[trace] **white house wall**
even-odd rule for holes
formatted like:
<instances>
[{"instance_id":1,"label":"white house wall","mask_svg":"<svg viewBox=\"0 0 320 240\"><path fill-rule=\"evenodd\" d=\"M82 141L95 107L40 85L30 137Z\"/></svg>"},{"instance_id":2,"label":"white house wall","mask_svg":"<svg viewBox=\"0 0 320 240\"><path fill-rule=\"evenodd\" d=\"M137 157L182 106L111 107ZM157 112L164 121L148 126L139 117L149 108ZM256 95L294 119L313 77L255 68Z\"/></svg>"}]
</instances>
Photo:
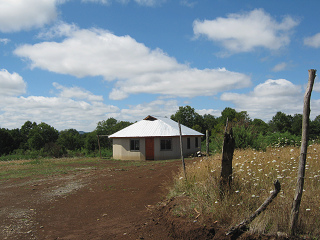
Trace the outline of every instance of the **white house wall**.
<instances>
[{"instance_id":1,"label":"white house wall","mask_svg":"<svg viewBox=\"0 0 320 240\"><path fill-rule=\"evenodd\" d=\"M145 160L145 139L143 138L132 138L133 139L139 139L140 141L140 150L138 151L130 151L130 142L131 138L113 138L113 157L114 159L127 160Z\"/></svg>"},{"instance_id":2,"label":"white house wall","mask_svg":"<svg viewBox=\"0 0 320 240\"><path fill-rule=\"evenodd\" d=\"M130 160L145 160L145 138L113 138L113 159ZM180 137L154 137L154 160L177 159L181 157L180 152ZM182 137L184 157L187 157L195 153L201 149L201 137L193 136L190 139L190 149L187 149L187 137ZM172 150L160 150L160 139L172 139ZM140 139L140 151L130 151L130 139ZM195 138L198 138L198 148L195 147Z\"/></svg>"}]
</instances>

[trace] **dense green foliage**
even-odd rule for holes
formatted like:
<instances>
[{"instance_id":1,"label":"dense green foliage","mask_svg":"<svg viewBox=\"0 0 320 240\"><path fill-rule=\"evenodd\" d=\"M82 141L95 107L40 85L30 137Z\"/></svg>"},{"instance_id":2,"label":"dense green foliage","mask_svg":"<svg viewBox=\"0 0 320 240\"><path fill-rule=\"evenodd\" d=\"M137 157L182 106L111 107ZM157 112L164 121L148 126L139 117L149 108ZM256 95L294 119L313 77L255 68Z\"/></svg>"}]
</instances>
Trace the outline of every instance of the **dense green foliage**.
<instances>
[{"instance_id":1,"label":"dense green foliage","mask_svg":"<svg viewBox=\"0 0 320 240\"><path fill-rule=\"evenodd\" d=\"M170 118L176 121L180 121L180 123L201 132L205 134L207 129L209 131L210 151L214 152L221 151L224 132L227 120L228 118L228 129L232 128L236 143L236 148L242 148L240 149L251 148L264 150L269 146L285 146L290 145L295 146L300 145L302 126L302 114L296 114L292 116L278 111L275 116L267 123L260 119L251 119L246 111L237 112L236 110L228 107L223 110L220 117L215 117L209 114L204 115L202 116L195 112L195 110L189 106L185 107L180 107L179 110ZM310 122L309 135L310 140L317 140L320 133L320 115ZM204 143L201 147L205 147Z\"/></svg>"},{"instance_id":2,"label":"dense green foliage","mask_svg":"<svg viewBox=\"0 0 320 240\"><path fill-rule=\"evenodd\" d=\"M98 122L95 130L91 132L81 134L75 129L67 129L60 132L53 127L43 122L39 124L29 121L25 122L20 129L8 129L0 128L0 160L21 159L28 159L39 157L60 157L99 156L99 151L98 140L97 135L99 135L100 145L104 156L112 157L112 140L106 137L132 124L131 122L123 121L119 121L114 118L109 119ZM228 127L233 129L234 136L236 141L236 147L241 149L250 148L266 150L267 146L282 146L291 145L296 146L300 144L302 123L302 114L296 114L292 116L278 111L275 116L267 123L260 119L251 119L246 111L237 112L235 109L228 107L223 110L219 118L209 114L201 115L194 110L191 106L179 107L179 108L179 110L170 118L186 126L203 133L209 132L210 150L211 152L221 151L223 136L227 119L228 119ZM320 115L310 122L310 140L317 140L320 133Z\"/></svg>"}]
</instances>

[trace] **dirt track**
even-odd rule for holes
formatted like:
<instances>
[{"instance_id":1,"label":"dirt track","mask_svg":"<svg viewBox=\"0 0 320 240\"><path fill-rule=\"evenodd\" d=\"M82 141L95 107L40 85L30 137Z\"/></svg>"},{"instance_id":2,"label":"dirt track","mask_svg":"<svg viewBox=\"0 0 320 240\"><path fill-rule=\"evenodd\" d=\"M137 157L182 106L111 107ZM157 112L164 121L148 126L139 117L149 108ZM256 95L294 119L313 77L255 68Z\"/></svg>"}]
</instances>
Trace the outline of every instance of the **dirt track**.
<instances>
[{"instance_id":1,"label":"dirt track","mask_svg":"<svg viewBox=\"0 0 320 240\"><path fill-rule=\"evenodd\" d=\"M180 160L167 162L151 162L143 166L125 166L119 161L112 161L104 160L98 168L89 164L76 166L75 170L68 173L44 177L13 179L0 181L0 239L21 240L35 239L39 240L46 239L54 240L59 239L70 240L143 239L151 240L196 239L228 239L225 234L226 230L214 224L213 219L206 219L200 225L196 219L183 218L176 216L172 212L175 207L184 204L188 204L189 199L181 197L167 200L168 187L172 184L174 175L179 171L181 164ZM258 239L262 240L271 239L290 239L283 237L253 235L249 233L244 235L239 239ZM187 166L197 159L186 161Z\"/></svg>"},{"instance_id":2,"label":"dirt track","mask_svg":"<svg viewBox=\"0 0 320 240\"><path fill-rule=\"evenodd\" d=\"M0 208L0 239L147 239L141 231L150 217L150 211L159 201L163 200L167 192L167 186L172 183L173 173L177 172L181 165L181 161L175 161L164 163L158 163L141 166L117 167L115 161L105 161L103 170L99 170L89 167L80 169L70 174L60 175L36 179L12 179L0 183L0 193L1 197ZM163 229L154 230L152 239L167 239L161 236Z\"/></svg>"}]
</instances>

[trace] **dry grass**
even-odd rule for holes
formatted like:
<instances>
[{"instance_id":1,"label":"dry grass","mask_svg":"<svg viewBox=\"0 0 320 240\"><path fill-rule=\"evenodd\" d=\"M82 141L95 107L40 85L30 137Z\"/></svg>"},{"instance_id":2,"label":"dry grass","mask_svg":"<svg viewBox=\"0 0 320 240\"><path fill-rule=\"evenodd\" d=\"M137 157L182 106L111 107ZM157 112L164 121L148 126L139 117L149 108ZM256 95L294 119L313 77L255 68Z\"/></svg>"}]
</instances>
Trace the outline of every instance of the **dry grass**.
<instances>
[{"instance_id":1,"label":"dry grass","mask_svg":"<svg viewBox=\"0 0 320 240\"><path fill-rule=\"evenodd\" d=\"M285 147L281 148L268 148L266 152L251 150L236 150L234 154L233 163L233 183L231 188L222 199L219 192L219 187L221 156L216 155L207 159L206 157L196 161L191 165L187 167L187 179L184 179L182 173L176 178L175 185L170 194L171 196L182 195L187 195L193 200L192 209L188 211L194 211L194 207L203 214L201 216L208 216L222 224L228 227L237 224L253 213L265 200L270 194L274 187L273 183L276 178L280 181L282 189L278 196L269 206L266 211L253 221L250 226L251 231L262 233L288 232L289 218L296 185L297 172L299 161L300 149L296 147ZM302 201L299 216L300 220L298 232L301 234L315 237L320 235L320 204L319 200L320 194L320 144L309 145L308 152L306 170L306 176ZM186 209L184 215L190 215Z\"/></svg>"}]
</instances>

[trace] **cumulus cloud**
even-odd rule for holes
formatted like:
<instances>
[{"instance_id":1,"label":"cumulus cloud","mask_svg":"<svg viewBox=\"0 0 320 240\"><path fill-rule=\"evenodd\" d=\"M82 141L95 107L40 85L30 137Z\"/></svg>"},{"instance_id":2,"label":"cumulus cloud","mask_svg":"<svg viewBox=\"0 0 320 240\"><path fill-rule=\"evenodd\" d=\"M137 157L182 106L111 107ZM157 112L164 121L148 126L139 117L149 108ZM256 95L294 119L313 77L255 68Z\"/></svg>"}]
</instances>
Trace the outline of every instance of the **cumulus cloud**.
<instances>
[{"instance_id":1,"label":"cumulus cloud","mask_svg":"<svg viewBox=\"0 0 320 240\"><path fill-rule=\"evenodd\" d=\"M116 118L133 122L144 118L149 115L162 117L166 117L170 118L170 116L176 112L179 108L177 100L171 99L167 100L160 99L146 103L142 103L137 105L129 105L128 108L120 109L122 110L118 113L110 114L108 116Z\"/></svg>"},{"instance_id":2,"label":"cumulus cloud","mask_svg":"<svg viewBox=\"0 0 320 240\"><path fill-rule=\"evenodd\" d=\"M55 26L54 30L50 32L49 36L66 36L61 42L43 42L32 45L23 45L14 50L15 54L30 61L30 68L39 68L62 74L68 74L79 77L94 76L102 76L105 80L112 81L116 81L115 87L111 92L109 98L115 100L120 100L125 98L132 94L145 93L149 93L173 96L193 97L206 95L207 96L216 94L221 91L245 87L249 86L251 82L247 75L222 69L205 69L203 70L191 68L187 65L178 63L175 58L169 56L160 49L150 49L129 36L117 36L107 31L100 29L79 29L73 26L69 27L64 24L60 27Z\"/></svg>"},{"instance_id":3,"label":"cumulus cloud","mask_svg":"<svg viewBox=\"0 0 320 240\"><path fill-rule=\"evenodd\" d=\"M78 77L93 76L102 76L107 80L122 79L148 73L167 71L184 68L185 66L178 64L174 58L168 56L159 49L151 50L143 44L137 42L129 36L117 36L107 31L99 29L77 29L68 33L71 35L61 42L44 42L33 45L25 45L18 47L14 52L19 56L27 58L31 60L31 69L36 67L58 73L74 75Z\"/></svg>"},{"instance_id":4,"label":"cumulus cloud","mask_svg":"<svg viewBox=\"0 0 320 240\"><path fill-rule=\"evenodd\" d=\"M0 72L0 96L16 96L22 94L24 94L26 91L26 84L22 77L17 73L10 73L5 69L1 69Z\"/></svg>"},{"instance_id":5,"label":"cumulus cloud","mask_svg":"<svg viewBox=\"0 0 320 240\"><path fill-rule=\"evenodd\" d=\"M258 47L261 47L272 50L276 50L289 44L290 40L290 33L293 28L298 25L298 21L289 16L285 17L281 22L278 22L262 9L256 9L252 11L238 14L230 14L225 18L220 17L213 20L195 20L193 24L193 30L196 37L202 35L206 36L209 40L220 43L225 48L232 53L247 52L251 51Z\"/></svg>"},{"instance_id":6,"label":"cumulus cloud","mask_svg":"<svg viewBox=\"0 0 320 240\"><path fill-rule=\"evenodd\" d=\"M53 85L55 88L61 90L60 94L59 92L59 97L64 98L76 99L87 100L90 102L101 101L103 101L103 96L94 95L94 94L84 89L82 89L78 87L70 87L72 88L65 87L55 82L54 81Z\"/></svg>"},{"instance_id":7,"label":"cumulus cloud","mask_svg":"<svg viewBox=\"0 0 320 240\"><path fill-rule=\"evenodd\" d=\"M13 32L23 30L27 30L34 27L40 27L51 22L56 19L57 15L57 8L56 10L58 4L65 1L59 0L45 0L47 1L39 0L11 0L9 1L0 1L0 31L5 32Z\"/></svg>"},{"instance_id":8,"label":"cumulus cloud","mask_svg":"<svg viewBox=\"0 0 320 240\"><path fill-rule=\"evenodd\" d=\"M122 99L122 95L127 94L149 93L166 95L170 96L181 97L211 96L223 91L246 87L251 84L249 77L243 74L234 72L227 71L226 69L206 69L202 70L196 69L184 69L186 70L164 72L162 73L153 73L142 75L123 81L118 81L116 85L117 87L111 92L110 97L111 99L118 100Z\"/></svg>"},{"instance_id":9,"label":"cumulus cloud","mask_svg":"<svg viewBox=\"0 0 320 240\"><path fill-rule=\"evenodd\" d=\"M320 33L315 34L314 36L308 37L304 39L304 45L316 48L319 48L320 46Z\"/></svg>"},{"instance_id":10,"label":"cumulus cloud","mask_svg":"<svg viewBox=\"0 0 320 240\"><path fill-rule=\"evenodd\" d=\"M303 95L301 86L295 85L289 81L284 79L280 79L276 80L269 79L263 83L256 86L253 91L247 94L229 93L223 93L221 96L221 100L227 101L231 101L235 105L238 110L243 111L247 111L251 118L258 118L264 120L269 120L274 116L276 112L280 111L284 112L288 114L293 114L297 113L302 112Z\"/></svg>"},{"instance_id":11,"label":"cumulus cloud","mask_svg":"<svg viewBox=\"0 0 320 240\"><path fill-rule=\"evenodd\" d=\"M68 88L57 83L52 84L59 91L57 95L53 97L33 96L24 97L19 94L25 93L25 85L20 76L15 73L11 74L2 69L0 79L0 117L1 127L9 128L9 129L21 127L26 121L45 122L59 130L74 128L78 130L89 131L93 131L96 127L97 122L108 118L108 114L119 113L120 109L117 107L112 105L108 105L103 102L103 97L95 95L88 91L77 87ZM3 80L2 74L6 76L9 74L9 81Z\"/></svg>"}]
</instances>

